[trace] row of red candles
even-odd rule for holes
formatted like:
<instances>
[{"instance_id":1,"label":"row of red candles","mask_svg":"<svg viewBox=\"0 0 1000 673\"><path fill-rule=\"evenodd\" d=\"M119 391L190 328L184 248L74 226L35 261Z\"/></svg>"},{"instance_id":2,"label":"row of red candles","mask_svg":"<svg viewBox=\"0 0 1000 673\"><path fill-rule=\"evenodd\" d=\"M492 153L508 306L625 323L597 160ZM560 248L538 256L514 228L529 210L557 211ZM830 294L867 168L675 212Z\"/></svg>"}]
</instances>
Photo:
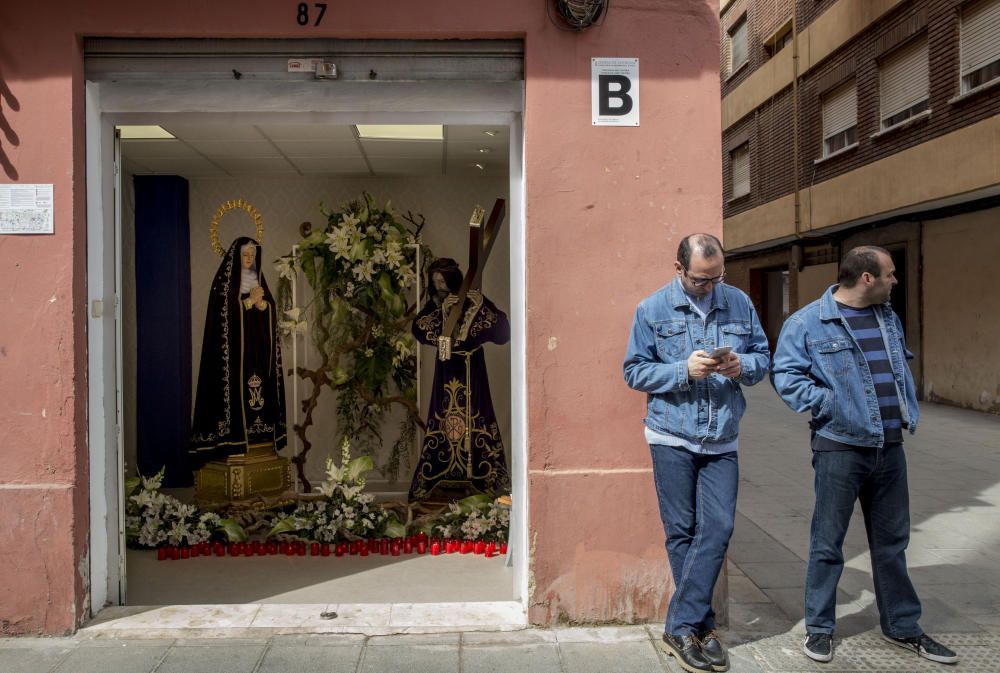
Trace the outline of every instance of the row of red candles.
<instances>
[{"instance_id":1,"label":"row of red candles","mask_svg":"<svg viewBox=\"0 0 1000 673\"><path fill-rule=\"evenodd\" d=\"M275 555L298 556L333 556L355 555L366 556L375 554L397 556L414 553L436 555L456 553L483 555L487 558L507 553L507 542L501 543L452 539L429 538L422 534L405 538L384 538L335 543L323 543L298 541L264 542L257 540L250 542L232 542L227 545L220 542L204 542L190 546L158 547L157 552L158 560L175 560L203 556L259 556Z\"/></svg>"}]
</instances>

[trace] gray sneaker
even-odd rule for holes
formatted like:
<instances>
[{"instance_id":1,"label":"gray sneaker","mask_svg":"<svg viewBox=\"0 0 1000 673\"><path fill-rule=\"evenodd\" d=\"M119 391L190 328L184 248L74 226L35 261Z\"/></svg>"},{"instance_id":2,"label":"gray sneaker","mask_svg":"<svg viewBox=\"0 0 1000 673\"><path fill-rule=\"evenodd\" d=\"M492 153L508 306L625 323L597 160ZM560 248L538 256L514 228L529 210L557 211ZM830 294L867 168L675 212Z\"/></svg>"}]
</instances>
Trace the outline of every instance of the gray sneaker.
<instances>
[{"instance_id":1,"label":"gray sneaker","mask_svg":"<svg viewBox=\"0 0 1000 673\"><path fill-rule=\"evenodd\" d=\"M803 652L811 659L818 662L825 663L831 661L833 657L833 652L832 637L830 634L818 633L816 634L808 634L803 644Z\"/></svg>"},{"instance_id":2,"label":"gray sneaker","mask_svg":"<svg viewBox=\"0 0 1000 673\"><path fill-rule=\"evenodd\" d=\"M947 647L939 643L926 634L909 638L895 638L883 633L883 637L886 641L914 652L919 656L939 663L954 664L959 661L958 655Z\"/></svg>"}]
</instances>

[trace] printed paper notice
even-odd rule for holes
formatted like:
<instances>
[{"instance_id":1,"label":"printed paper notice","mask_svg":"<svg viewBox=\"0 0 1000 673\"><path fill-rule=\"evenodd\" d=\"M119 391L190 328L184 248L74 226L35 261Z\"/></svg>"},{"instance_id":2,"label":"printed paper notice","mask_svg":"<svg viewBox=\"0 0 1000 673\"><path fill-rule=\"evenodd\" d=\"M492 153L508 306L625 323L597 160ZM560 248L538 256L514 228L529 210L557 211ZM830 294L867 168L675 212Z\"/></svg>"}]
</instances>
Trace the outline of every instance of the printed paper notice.
<instances>
[{"instance_id":1,"label":"printed paper notice","mask_svg":"<svg viewBox=\"0 0 1000 673\"><path fill-rule=\"evenodd\" d=\"M54 233L53 216L53 184L0 184L0 234L50 234Z\"/></svg>"}]
</instances>

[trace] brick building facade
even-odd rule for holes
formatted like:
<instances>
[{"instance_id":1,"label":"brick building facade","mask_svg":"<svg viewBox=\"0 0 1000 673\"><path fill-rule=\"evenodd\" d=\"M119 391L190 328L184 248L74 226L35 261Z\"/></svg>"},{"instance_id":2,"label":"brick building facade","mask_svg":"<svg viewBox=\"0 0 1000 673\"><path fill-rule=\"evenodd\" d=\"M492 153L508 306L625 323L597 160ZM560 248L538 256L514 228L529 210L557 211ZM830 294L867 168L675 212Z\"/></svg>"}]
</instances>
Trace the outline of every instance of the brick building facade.
<instances>
[{"instance_id":1,"label":"brick building facade","mask_svg":"<svg viewBox=\"0 0 1000 673\"><path fill-rule=\"evenodd\" d=\"M937 306L933 284L946 284L954 274L986 274L1000 248L995 223L1000 216L1000 162L996 154L1000 132L1000 0L735 0L721 3L722 138L724 219L730 280L752 293L773 342L783 318L833 284L840 252L868 241L888 246L904 279L892 302L905 321L908 338L918 357L914 365L924 397L996 413L1000 410L1000 367L964 380L953 372L967 361L945 334L973 326L976 301L947 291ZM843 115L843 133L832 133Z\"/></svg>"}]
</instances>

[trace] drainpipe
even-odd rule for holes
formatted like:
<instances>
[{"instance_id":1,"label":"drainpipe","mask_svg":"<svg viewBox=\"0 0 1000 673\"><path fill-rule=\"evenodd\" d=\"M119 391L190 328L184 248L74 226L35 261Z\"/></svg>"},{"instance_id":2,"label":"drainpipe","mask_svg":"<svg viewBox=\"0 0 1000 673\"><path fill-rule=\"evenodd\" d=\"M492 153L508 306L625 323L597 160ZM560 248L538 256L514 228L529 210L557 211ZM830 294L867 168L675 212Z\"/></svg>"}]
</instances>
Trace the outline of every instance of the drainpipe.
<instances>
[{"instance_id":1,"label":"drainpipe","mask_svg":"<svg viewBox=\"0 0 1000 673\"><path fill-rule=\"evenodd\" d=\"M797 2L793 2L792 27L792 43L793 77L792 87L793 159L794 221L794 230L797 239L801 239L801 217L800 184L799 180L800 168L799 125L799 94L798 90L799 68L799 49L797 27Z\"/></svg>"},{"instance_id":2,"label":"drainpipe","mask_svg":"<svg viewBox=\"0 0 1000 673\"><path fill-rule=\"evenodd\" d=\"M793 312L799 308L798 296L799 276L803 256L801 222L800 175L799 103L798 81L799 77L799 48L797 26L797 0L792 1L792 43L793 77L792 87L793 163L793 181L794 201L793 210L795 242L789 252L789 311Z\"/></svg>"}]
</instances>

